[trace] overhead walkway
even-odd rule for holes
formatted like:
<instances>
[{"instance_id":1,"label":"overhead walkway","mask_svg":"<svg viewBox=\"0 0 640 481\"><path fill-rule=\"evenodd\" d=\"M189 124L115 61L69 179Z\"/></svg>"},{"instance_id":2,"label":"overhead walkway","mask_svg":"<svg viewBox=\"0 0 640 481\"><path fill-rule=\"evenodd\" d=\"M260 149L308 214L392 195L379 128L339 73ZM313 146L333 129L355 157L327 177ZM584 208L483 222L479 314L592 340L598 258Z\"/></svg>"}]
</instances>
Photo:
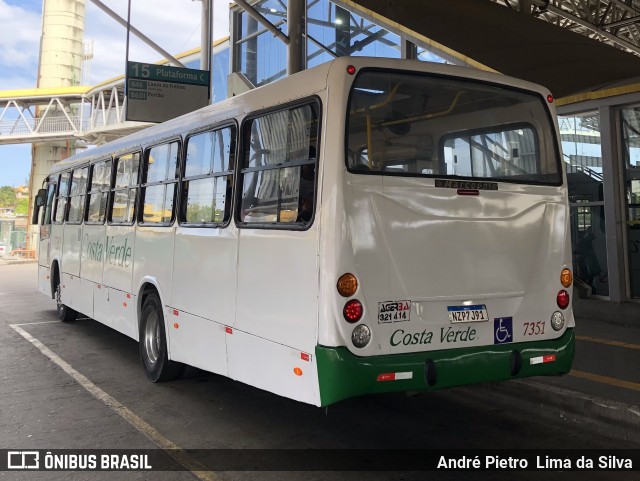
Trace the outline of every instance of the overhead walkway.
<instances>
[{"instance_id":1,"label":"overhead walkway","mask_svg":"<svg viewBox=\"0 0 640 481\"><path fill-rule=\"evenodd\" d=\"M52 88L41 88L0 91L0 145L10 144L81 140L89 144L98 145L134 132L151 125L151 123L126 121L125 77L122 75L93 86L83 86ZM196 48L176 56L191 67L197 68L195 64L199 58L200 49ZM213 45L213 55L227 48L228 39L224 38Z\"/></svg>"},{"instance_id":2,"label":"overhead walkway","mask_svg":"<svg viewBox=\"0 0 640 481\"><path fill-rule=\"evenodd\" d=\"M124 121L126 102L123 90L125 78L119 77L94 87L85 86L58 88L11 90L0 92L0 144L9 144L67 140L83 140L89 143L101 143L137 130L150 124Z\"/></svg>"}]
</instances>

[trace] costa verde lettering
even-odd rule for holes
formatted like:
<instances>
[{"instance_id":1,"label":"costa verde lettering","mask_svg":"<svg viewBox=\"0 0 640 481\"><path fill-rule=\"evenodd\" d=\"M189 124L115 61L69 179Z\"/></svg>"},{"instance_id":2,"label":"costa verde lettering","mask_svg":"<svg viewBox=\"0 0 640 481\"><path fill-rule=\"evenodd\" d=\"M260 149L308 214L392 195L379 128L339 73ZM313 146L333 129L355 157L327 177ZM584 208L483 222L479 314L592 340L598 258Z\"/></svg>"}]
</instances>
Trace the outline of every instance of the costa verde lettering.
<instances>
[{"instance_id":1,"label":"costa verde lettering","mask_svg":"<svg viewBox=\"0 0 640 481\"><path fill-rule=\"evenodd\" d=\"M405 346L431 344L433 337L433 332L425 330L421 332L407 332L402 329L397 329L392 334L390 338L390 344L394 347L401 345ZM440 342L444 344L448 343L465 342L476 340L478 337L476 329L470 326L463 328L456 328L449 326L440 328Z\"/></svg>"},{"instance_id":2,"label":"costa verde lettering","mask_svg":"<svg viewBox=\"0 0 640 481\"><path fill-rule=\"evenodd\" d=\"M430 344L432 340L433 334L432 332L424 330L419 333L407 333L402 329L398 329L391 334L390 342L393 347L397 346L401 344L406 346L411 345L426 344Z\"/></svg>"},{"instance_id":3,"label":"costa verde lettering","mask_svg":"<svg viewBox=\"0 0 640 481\"><path fill-rule=\"evenodd\" d=\"M89 242L89 238L88 234L85 234L84 239L84 244L86 247L86 254L85 258L89 260L101 262L103 259L103 244L100 242Z\"/></svg>"},{"instance_id":4,"label":"costa verde lettering","mask_svg":"<svg viewBox=\"0 0 640 481\"><path fill-rule=\"evenodd\" d=\"M441 332L440 341L443 343L454 343L459 341L462 342L472 341L476 339L477 334L476 329L469 326L465 329L455 329L450 326L445 329L444 327L441 328Z\"/></svg>"},{"instance_id":5,"label":"costa verde lettering","mask_svg":"<svg viewBox=\"0 0 640 481\"><path fill-rule=\"evenodd\" d=\"M114 242L114 236L106 237L106 245L99 241L94 242L90 242L88 234L84 236L84 243L86 247L85 258L88 260L100 262L104 260L109 264L127 268L131 264L132 252L132 248L128 244L128 238L124 238L124 243L120 243Z\"/></svg>"}]
</instances>

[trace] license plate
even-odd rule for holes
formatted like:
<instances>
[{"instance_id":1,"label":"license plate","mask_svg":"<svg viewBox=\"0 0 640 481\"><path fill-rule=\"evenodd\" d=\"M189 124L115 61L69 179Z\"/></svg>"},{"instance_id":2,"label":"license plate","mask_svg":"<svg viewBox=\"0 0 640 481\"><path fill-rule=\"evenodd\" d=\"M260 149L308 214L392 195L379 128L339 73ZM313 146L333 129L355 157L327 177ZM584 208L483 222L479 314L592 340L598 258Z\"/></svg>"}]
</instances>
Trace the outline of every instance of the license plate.
<instances>
[{"instance_id":1,"label":"license plate","mask_svg":"<svg viewBox=\"0 0 640 481\"><path fill-rule=\"evenodd\" d=\"M475 322L483 322L489 320L486 305L471 305L469 306L447 306L448 314L450 322L454 323Z\"/></svg>"},{"instance_id":2,"label":"license plate","mask_svg":"<svg viewBox=\"0 0 640 481\"><path fill-rule=\"evenodd\" d=\"M406 321L410 321L411 305L411 301L405 300L401 301L394 301L378 302L378 323L389 323Z\"/></svg>"}]
</instances>

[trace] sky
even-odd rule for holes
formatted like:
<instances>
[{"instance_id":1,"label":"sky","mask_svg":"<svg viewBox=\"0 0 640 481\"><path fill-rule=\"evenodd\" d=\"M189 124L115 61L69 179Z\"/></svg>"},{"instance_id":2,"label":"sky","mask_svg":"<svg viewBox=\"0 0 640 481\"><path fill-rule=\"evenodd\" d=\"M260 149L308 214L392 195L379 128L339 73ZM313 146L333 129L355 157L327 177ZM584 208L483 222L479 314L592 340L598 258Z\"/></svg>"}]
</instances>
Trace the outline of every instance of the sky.
<instances>
[{"instance_id":1,"label":"sky","mask_svg":"<svg viewBox=\"0 0 640 481\"><path fill-rule=\"evenodd\" d=\"M42 25L42 12L43 0L0 0L0 17L4 24L0 31L0 90L35 88L36 82L40 40ZM166 50L175 54L200 46L201 2L197 0L131 0L131 24ZM126 30L90 1L86 0L84 43L93 41L93 59L85 63L84 84L93 85L124 73L126 42ZM17 186L27 184L31 162L31 144L0 145L0 186L7 185ZM213 32L214 40L228 36L229 0L214 0L214 23ZM131 35L130 60L145 62L156 62L162 56ZM102 0L102 2L122 17L127 18L127 0ZM4 106L0 104L0 115Z\"/></svg>"}]
</instances>

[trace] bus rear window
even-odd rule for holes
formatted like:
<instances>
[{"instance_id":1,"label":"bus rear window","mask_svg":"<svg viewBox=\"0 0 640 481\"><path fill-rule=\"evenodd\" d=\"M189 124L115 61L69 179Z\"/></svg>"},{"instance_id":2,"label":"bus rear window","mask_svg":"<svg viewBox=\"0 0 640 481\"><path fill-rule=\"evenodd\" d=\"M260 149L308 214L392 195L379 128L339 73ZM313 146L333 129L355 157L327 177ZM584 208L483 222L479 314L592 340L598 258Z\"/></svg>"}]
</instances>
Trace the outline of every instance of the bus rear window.
<instances>
[{"instance_id":1,"label":"bus rear window","mask_svg":"<svg viewBox=\"0 0 640 481\"><path fill-rule=\"evenodd\" d=\"M491 179L499 181L560 185L562 179L554 129L548 109L540 95L495 85L431 75L385 71L365 70L355 79L348 106L347 149L347 163L350 172L391 175L448 177L474 179Z\"/></svg>"}]
</instances>

